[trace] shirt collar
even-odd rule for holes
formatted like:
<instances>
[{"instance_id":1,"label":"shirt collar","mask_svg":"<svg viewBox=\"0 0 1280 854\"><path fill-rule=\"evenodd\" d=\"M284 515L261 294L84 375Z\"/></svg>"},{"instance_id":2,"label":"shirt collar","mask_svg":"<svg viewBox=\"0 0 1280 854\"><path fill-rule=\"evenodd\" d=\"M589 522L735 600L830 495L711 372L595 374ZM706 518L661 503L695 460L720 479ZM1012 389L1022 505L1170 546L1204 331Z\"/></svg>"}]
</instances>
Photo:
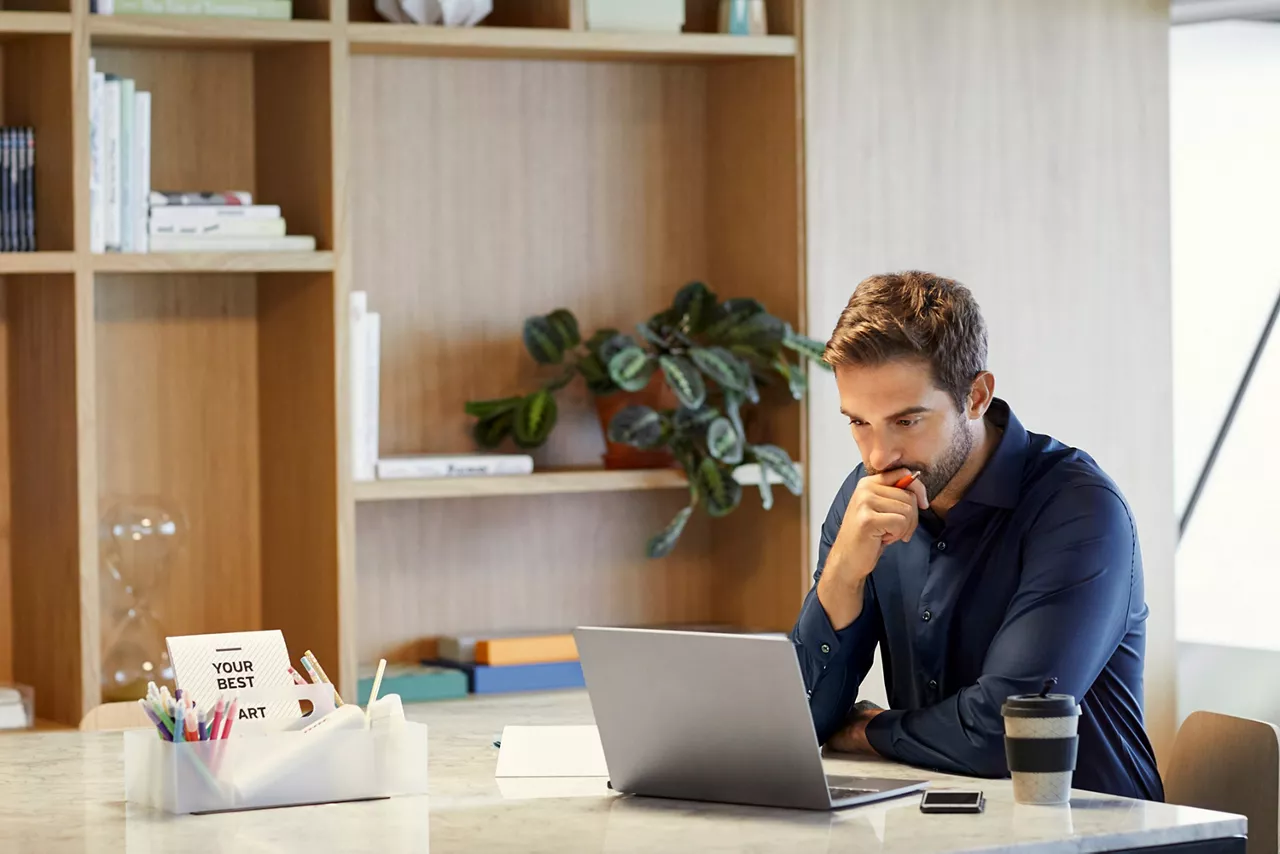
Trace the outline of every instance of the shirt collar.
<instances>
[{"instance_id":1,"label":"shirt collar","mask_svg":"<svg viewBox=\"0 0 1280 854\"><path fill-rule=\"evenodd\" d=\"M994 398L988 410L987 418L1004 431L993 454L962 499L994 507L1011 508L1016 505L1020 495L1026 455L1029 444L1028 434L1007 403L999 398Z\"/></svg>"}]
</instances>

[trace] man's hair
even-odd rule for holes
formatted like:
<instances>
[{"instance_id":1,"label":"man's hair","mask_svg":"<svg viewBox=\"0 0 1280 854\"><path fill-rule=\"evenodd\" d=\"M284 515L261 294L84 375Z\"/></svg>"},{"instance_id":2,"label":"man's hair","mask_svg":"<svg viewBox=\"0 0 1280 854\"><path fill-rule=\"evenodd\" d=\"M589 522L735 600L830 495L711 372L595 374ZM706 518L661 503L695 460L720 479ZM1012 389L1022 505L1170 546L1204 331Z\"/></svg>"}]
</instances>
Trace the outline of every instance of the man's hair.
<instances>
[{"instance_id":1,"label":"man's hair","mask_svg":"<svg viewBox=\"0 0 1280 854\"><path fill-rule=\"evenodd\" d=\"M844 365L880 365L896 359L922 359L930 365L935 385L949 393L959 409L964 410L973 380L986 367L987 335L981 311L970 291L958 282L926 272L912 271L871 276L859 283L839 319L822 355L825 361L833 367Z\"/></svg>"}]
</instances>

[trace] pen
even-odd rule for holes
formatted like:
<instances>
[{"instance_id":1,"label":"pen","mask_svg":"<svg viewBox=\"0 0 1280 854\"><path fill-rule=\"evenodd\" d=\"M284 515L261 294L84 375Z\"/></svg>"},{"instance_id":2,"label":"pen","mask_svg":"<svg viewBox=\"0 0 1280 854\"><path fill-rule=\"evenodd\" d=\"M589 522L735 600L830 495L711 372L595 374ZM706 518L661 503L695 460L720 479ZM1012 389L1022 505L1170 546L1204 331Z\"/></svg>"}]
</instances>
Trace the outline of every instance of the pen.
<instances>
[{"instance_id":1,"label":"pen","mask_svg":"<svg viewBox=\"0 0 1280 854\"><path fill-rule=\"evenodd\" d=\"M224 719L221 733L219 738L224 739L228 738L231 728L236 716L238 698L234 696Z\"/></svg>"},{"instance_id":2,"label":"pen","mask_svg":"<svg viewBox=\"0 0 1280 854\"><path fill-rule=\"evenodd\" d=\"M138 702L147 716L157 728L160 736L163 740L172 741L172 734L170 729L166 727L162 720L158 717L152 706L144 700L140 698Z\"/></svg>"},{"instance_id":3,"label":"pen","mask_svg":"<svg viewBox=\"0 0 1280 854\"><path fill-rule=\"evenodd\" d=\"M185 705L179 701L175 707L174 718L174 727L173 738L175 742L185 741L185 728L184 719Z\"/></svg>"},{"instance_id":4,"label":"pen","mask_svg":"<svg viewBox=\"0 0 1280 854\"><path fill-rule=\"evenodd\" d=\"M332 685L331 681L328 677L317 658L312 651L308 649L304 652L304 657L310 659L311 663L323 682ZM334 694L336 705L339 706L345 705L335 686L334 689Z\"/></svg>"},{"instance_id":5,"label":"pen","mask_svg":"<svg viewBox=\"0 0 1280 854\"><path fill-rule=\"evenodd\" d=\"M916 471L909 475L904 476L895 483L893 487L900 489L904 489L911 485L915 480L919 478L922 473L921 471Z\"/></svg>"},{"instance_id":6,"label":"pen","mask_svg":"<svg viewBox=\"0 0 1280 854\"><path fill-rule=\"evenodd\" d=\"M208 729L208 738L211 740L218 738L220 726L222 722L225 709L226 708L224 699L219 697L215 705L213 713L213 717Z\"/></svg>"},{"instance_id":7,"label":"pen","mask_svg":"<svg viewBox=\"0 0 1280 854\"><path fill-rule=\"evenodd\" d=\"M293 679L295 685L306 685L308 684L304 678L300 675L294 667L289 666L288 671Z\"/></svg>"}]
</instances>

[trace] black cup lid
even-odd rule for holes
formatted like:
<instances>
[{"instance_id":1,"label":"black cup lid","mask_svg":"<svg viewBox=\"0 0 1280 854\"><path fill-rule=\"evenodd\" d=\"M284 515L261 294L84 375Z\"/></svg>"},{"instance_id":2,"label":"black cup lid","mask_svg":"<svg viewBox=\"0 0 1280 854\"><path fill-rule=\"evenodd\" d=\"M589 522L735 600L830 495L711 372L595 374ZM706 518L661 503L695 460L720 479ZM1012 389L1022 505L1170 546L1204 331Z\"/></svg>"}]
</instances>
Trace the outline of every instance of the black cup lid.
<instances>
[{"instance_id":1,"label":"black cup lid","mask_svg":"<svg viewBox=\"0 0 1280 854\"><path fill-rule=\"evenodd\" d=\"M1058 681L1054 678L1045 681L1042 691L1038 694L1023 694L1013 695L1007 698L1002 708L1002 716L1020 718L1043 717L1061 717L1076 716L1080 714L1080 710L1073 695L1050 693L1050 690Z\"/></svg>"}]
</instances>

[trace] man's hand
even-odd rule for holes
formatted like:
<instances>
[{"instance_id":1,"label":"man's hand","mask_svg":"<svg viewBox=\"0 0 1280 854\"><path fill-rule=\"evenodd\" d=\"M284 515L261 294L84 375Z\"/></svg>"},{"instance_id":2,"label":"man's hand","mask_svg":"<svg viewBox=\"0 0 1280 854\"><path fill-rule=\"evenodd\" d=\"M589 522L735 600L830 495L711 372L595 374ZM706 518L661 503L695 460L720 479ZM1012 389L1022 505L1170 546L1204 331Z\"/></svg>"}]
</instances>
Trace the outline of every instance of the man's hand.
<instances>
[{"instance_id":1,"label":"man's hand","mask_svg":"<svg viewBox=\"0 0 1280 854\"><path fill-rule=\"evenodd\" d=\"M827 746L833 751L870 756L878 755L868 741L865 733L868 722L884 710L877 707L862 707L860 703L845 726L827 741Z\"/></svg>"},{"instance_id":2,"label":"man's hand","mask_svg":"<svg viewBox=\"0 0 1280 854\"><path fill-rule=\"evenodd\" d=\"M829 554L818 584L818 597L834 629L840 630L854 621L861 614L863 584L875 567L885 547L898 540L910 541L918 524L918 509L928 507L927 491L918 478L903 490L892 485L911 473L904 468L860 478L845 511L840 530Z\"/></svg>"}]
</instances>

